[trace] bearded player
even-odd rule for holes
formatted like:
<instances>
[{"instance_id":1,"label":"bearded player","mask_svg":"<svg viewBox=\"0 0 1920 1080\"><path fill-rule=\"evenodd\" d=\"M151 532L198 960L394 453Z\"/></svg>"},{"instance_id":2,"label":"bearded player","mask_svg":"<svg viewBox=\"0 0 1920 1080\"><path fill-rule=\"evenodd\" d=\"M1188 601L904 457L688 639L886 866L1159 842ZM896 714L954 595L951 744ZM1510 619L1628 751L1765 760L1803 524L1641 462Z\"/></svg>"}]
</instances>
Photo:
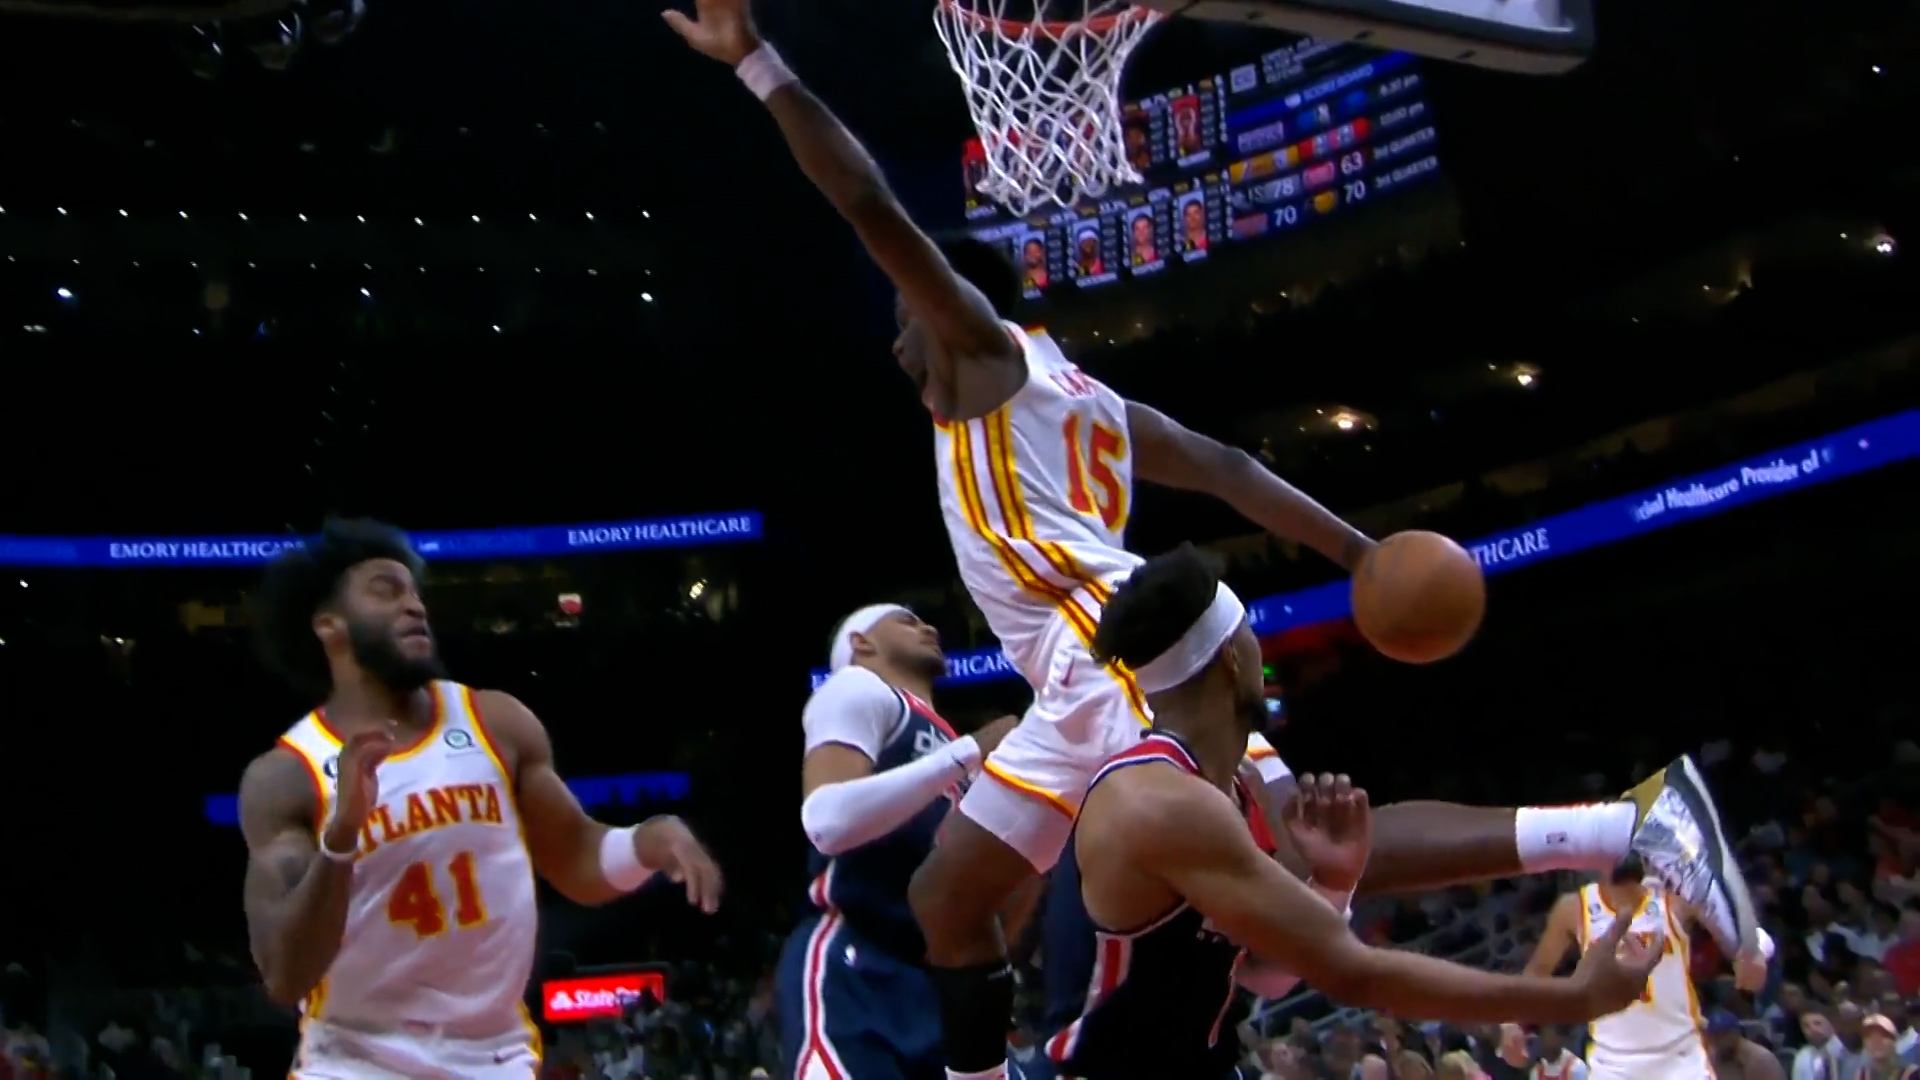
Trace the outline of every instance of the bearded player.
<instances>
[{"instance_id":1,"label":"bearded player","mask_svg":"<svg viewBox=\"0 0 1920 1080\"><path fill-rule=\"evenodd\" d=\"M1064 860L1078 871L1080 894L1096 931L1098 959L1081 1016L1046 1040L1045 1051L1063 1077L1092 1080L1164 1077L1210 1080L1234 1075L1236 982L1264 992L1273 980L1297 972L1338 1003L1451 1021L1496 1021L1520 1016L1541 1023L1577 1022L1605 1014L1635 999L1658 955L1658 942L1616 955L1625 928L1599 939L1571 980L1491 974L1403 950L1370 948L1353 936L1340 909L1369 857L1367 796L1343 778L1303 779L1284 822L1297 850L1308 855L1311 880L1302 882L1272 858L1273 836L1239 767L1248 736L1266 722L1259 647L1240 603L1199 552L1184 548L1144 563L1118 590L1104 613L1093 647L1097 658L1126 663L1154 690L1155 729L1107 762L1092 779Z\"/></svg>"},{"instance_id":2,"label":"bearded player","mask_svg":"<svg viewBox=\"0 0 1920 1080\"><path fill-rule=\"evenodd\" d=\"M1103 761L1138 740L1149 720L1145 689L1125 667L1097 664L1088 652L1100 610L1117 583L1142 561L1122 544L1135 478L1216 496L1265 530L1313 549L1351 572L1374 546L1370 540L1238 450L1189 431L1152 409L1123 399L1067 361L1050 339L1004 320L1019 298L1019 278L983 243L937 247L906 215L867 152L758 37L744 0L699 0L697 19L666 11L668 24L697 50L729 65L772 114L802 171L849 222L899 293L897 355L932 415L943 510L963 579L1010 659L1036 690L1033 707L990 757L949 822L942 843L915 876L911 897L940 992L949 1074L959 1078L1001 1076L1013 985L995 912L1022 883L1056 863L1088 781ZM1422 803L1377 815L1373 843L1382 871L1369 870L1365 888L1381 891L1568 866L1611 866L1643 834L1651 865L1683 887L1733 951L1754 940L1752 904L1706 792L1684 758L1620 804L1520 811ZM1269 783L1284 783L1284 771L1262 738L1248 745Z\"/></svg>"},{"instance_id":3,"label":"bearded player","mask_svg":"<svg viewBox=\"0 0 1920 1080\"><path fill-rule=\"evenodd\" d=\"M723 883L710 856L679 819L660 816L636 827L612 828L590 819L556 772L547 732L526 706L504 693L470 689L444 678L418 587L423 564L400 531L371 521L329 521L319 537L268 566L259 599L259 642L267 662L322 703L246 769L239 792L241 823L250 854L244 900L253 957L273 1000L301 1006L303 1034L291 1074L296 1080L518 1080L538 1071L541 1039L521 1003L536 952L535 873L578 904L598 905L635 890L660 872L684 884L689 901L708 913L717 908Z\"/></svg>"},{"instance_id":4,"label":"bearded player","mask_svg":"<svg viewBox=\"0 0 1920 1080\"><path fill-rule=\"evenodd\" d=\"M1697 921L1692 909L1655 882L1646 882L1643 861L1632 855L1603 880L1557 898L1544 931L1525 969L1529 974L1550 975L1571 951L1584 948L1623 925L1637 937L1663 940L1663 954L1647 979L1643 993L1627 1007L1597 1019L1590 1025L1587 1058L1592 1080L1702 1080L1715 1074L1703 1036L1705 1023L1692 982L1689 928ZM1762 930L1758 955L1739 956L1734 963L1736 988L1755 993L1765 985L1774 944Z\"/></svg>"}]
</instances>

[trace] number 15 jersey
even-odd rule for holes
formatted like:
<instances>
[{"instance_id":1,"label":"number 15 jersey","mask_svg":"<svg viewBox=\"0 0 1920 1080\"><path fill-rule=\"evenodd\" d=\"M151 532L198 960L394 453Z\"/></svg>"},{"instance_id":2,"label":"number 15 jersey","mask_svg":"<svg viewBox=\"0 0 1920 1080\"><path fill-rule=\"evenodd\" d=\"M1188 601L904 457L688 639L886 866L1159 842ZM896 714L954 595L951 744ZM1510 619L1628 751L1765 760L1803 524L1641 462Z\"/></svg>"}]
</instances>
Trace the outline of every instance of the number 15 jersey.
<instances>
[{"instance_id":1,"label":"number 15 jersey","mask_svg":"<svg viewBox=\"0 0 1920 1080\"><path fill-rule=\"evenodd\" d=\"M1050 661L1043 643L1052 620L1063 617L1082 641L1090 641L1114 580L1131 572L1142 560L1124 549L1123 537L1132 502L1132 459L1125 400L1071 363L1045 333L1027 333L1007 323L1007 331L1020 346L1027 373L1025 384L1010 400L984 418L966 421L936 419L935 448L944 517L963 581L1012 662L1036 689L1046 684Z\"/></svg>"}]
</instances>

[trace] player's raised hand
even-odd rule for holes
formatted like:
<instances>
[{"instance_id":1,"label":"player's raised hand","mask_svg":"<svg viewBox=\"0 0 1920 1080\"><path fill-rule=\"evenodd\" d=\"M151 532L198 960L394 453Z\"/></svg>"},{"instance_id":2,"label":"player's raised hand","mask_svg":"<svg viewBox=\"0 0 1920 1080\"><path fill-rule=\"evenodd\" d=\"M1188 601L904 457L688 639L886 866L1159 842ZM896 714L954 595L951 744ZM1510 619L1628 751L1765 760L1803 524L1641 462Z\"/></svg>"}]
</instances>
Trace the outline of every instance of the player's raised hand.
<instances>
[{"instance_id":1,"label":"player's raised hand","mask_svg":"<svg viewBox=\"0 0 1920 1080\"><path fill-rule=\"evenodd\" d=\"M749 0L696 0L694 17L690 18L681 11L670 8L661 15L671 28L698 52L735 68L762 45L751 15Z\"/></svg>"},{"instance_id":2,"label":"player's raised hand","mask_svg":"<svg viewBox=\"0 0 1920 1080\"><path fill-rule=\"evenodd\" d=\"M1596 1019L1625 1009L1642 999L1652 972L1661 958L1665 943L1662 935L1629 935L1630 919L1617 918L1607 932L1588 947L1570 978L1581 984L1588 1004L1589 1019Z\"/></svg>"},{"instance_id":3,"label":"player's raised hand","mask_svg":"<svg viewBox=\"0 0 1920 1080\"><path fill-rule=\"evenodd\" d=\"M666 874L669 879L684 886L690 903L709 914L718 910L724 886L722 874L713 858L682 820L669 814L649 819L634 831L635 854L642 864Z\"/></svg>"},{"instance_id":4,"label":"player's raised hand","mask_svg":"<svg viewBox=\"0 0 1920 1080\"><path fill-rule=\"evenodd\" d=\"M395 726L390 724L380 728L359 732L347 739L335 763L336 787L333 804L323 835L323 841L327 850L338 853L353 852L358 846L360 833L379 801L377 769L396 747Z\"/></svg>"},{"instance_id":5,"label":"player's raised hand","mask_svg":"<svg viewBox=\"0 0 1920 1080\"><path fill-rule=\"evenodd\" d=\"M1333 891L1351 892L1363 874L1371 847L1371 815L1367 792L1352 785L1349 776L1329 774L1296 776L1296 790L1281 811L1282 822L1296 851L1309 865L1315 882Z\"/></svg>"},{"instance_id":6,"label":"player's raised hand","mask_svg":"<svg viewBox=\"0 0 1920 1080\"><path fill-rule=\"evenodd\" d=\"M1734 981L1736 989L1749 993L1757 993L1766 986L1769 975L1769 961L1756 950L1744 949L1736 957L1734 963Z\"/></svg>"}]
</instances>

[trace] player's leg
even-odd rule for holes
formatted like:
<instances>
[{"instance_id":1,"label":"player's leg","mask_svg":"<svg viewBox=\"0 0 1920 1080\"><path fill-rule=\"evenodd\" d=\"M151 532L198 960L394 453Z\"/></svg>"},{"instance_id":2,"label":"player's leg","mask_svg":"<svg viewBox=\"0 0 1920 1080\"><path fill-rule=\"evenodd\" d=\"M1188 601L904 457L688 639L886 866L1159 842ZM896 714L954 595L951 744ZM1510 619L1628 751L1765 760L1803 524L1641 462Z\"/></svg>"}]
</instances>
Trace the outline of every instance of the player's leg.
<instances>
[{"instance_id":1,"label":"player's leg","mask_svg":"<svg viewBox=\"0 0 1920 1080\"><path fill-rule=\"evenodd\" d=\"M1051 865L1071 828L1071 817L983 776L971 787L942 830L940 842L913 877L909 898L928 945L928 960L939 998L945 1062L950 1076L998 1077L1005 1066L1007 1025L1011 1017L1015 986L997 913L1038 872ZM1022 728L1006 736L1012 741Z\"/></svg>"},{"instance_id":2,"label":"player's leg","mask_svg":"<svg viewBox=\"0 0 1920 1080\"><path fill-rule=\"evenodd\" d=\"M1757 921L1749 891L1711 795L1690 759L1684 756L1641 783L1616 802L1559 807L1487 808L1432 802L1393 803L1374 812L1372 853L1359 891L1373 893L1419 890L1467 881L1562 869L1600 870L1614 866L1630 852L1637 852L1669 889L1689 902L1728 952L1757 946Z\"/></svg>"},{"instance_id":3,"label":"player's leg","mask_svg":"<svg viewBox=\"0 0 1920 1080\"><path fill-rule=\"evenodd\" d=\"M1063 629L1051 663L1052 675L1019 725L1001 742L949 820L936 849L915 875L909 895L928 945L928 958L942 998L942 1023L950 1075L998 1077L1005 1071L1005 1031L1011 1015L1014 988L999 916L1021 887L1052 867L1064 847L1087 782L1102 761L1137 738L1145 725L1144 697L1089 657L1084 644Z\"/></svg>"},{"instance_id":4,"label":"player's leg","mask_svg":"<svg viewBox=\"0 0 1920 1080\"><path fill-rule=\"evenodd\" d=\"M838 915L817 915L803 921L784 947L776 975L777 1014L781 1035L783 1075L793 1080L910 1080L898 1044L911 1040L917 1028L930 1027L936 1004L930 987L916 996L899 976L905 965L862 943ZM937 1043L937 1033L924 1038Z\"/></svg>"}]
</instances>

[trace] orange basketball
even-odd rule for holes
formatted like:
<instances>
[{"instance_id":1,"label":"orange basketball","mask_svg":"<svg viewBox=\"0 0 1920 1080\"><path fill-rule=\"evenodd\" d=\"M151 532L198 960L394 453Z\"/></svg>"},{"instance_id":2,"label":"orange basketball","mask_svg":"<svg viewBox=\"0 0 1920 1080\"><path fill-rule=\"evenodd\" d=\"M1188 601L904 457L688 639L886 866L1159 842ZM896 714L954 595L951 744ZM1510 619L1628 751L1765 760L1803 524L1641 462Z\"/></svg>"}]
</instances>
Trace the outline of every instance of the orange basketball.
<instances>
[{"instance_id":1,"label":"orange basketball","mask_svg":"<svg viewBox=\"0 0 1920 1080\"><path fill-rule=\"evenodd\" d=\"M1362 635L1384 655L1404 663L1429 663L1454 655L1474 636L1484 616L1486 601L1485 582L1478 564L1468 552L1443 535L1425 531L1407 531L1388 536L1368 555L1354 575L1351 588L1353 618Z\"/></svg>"}]
</instances>

